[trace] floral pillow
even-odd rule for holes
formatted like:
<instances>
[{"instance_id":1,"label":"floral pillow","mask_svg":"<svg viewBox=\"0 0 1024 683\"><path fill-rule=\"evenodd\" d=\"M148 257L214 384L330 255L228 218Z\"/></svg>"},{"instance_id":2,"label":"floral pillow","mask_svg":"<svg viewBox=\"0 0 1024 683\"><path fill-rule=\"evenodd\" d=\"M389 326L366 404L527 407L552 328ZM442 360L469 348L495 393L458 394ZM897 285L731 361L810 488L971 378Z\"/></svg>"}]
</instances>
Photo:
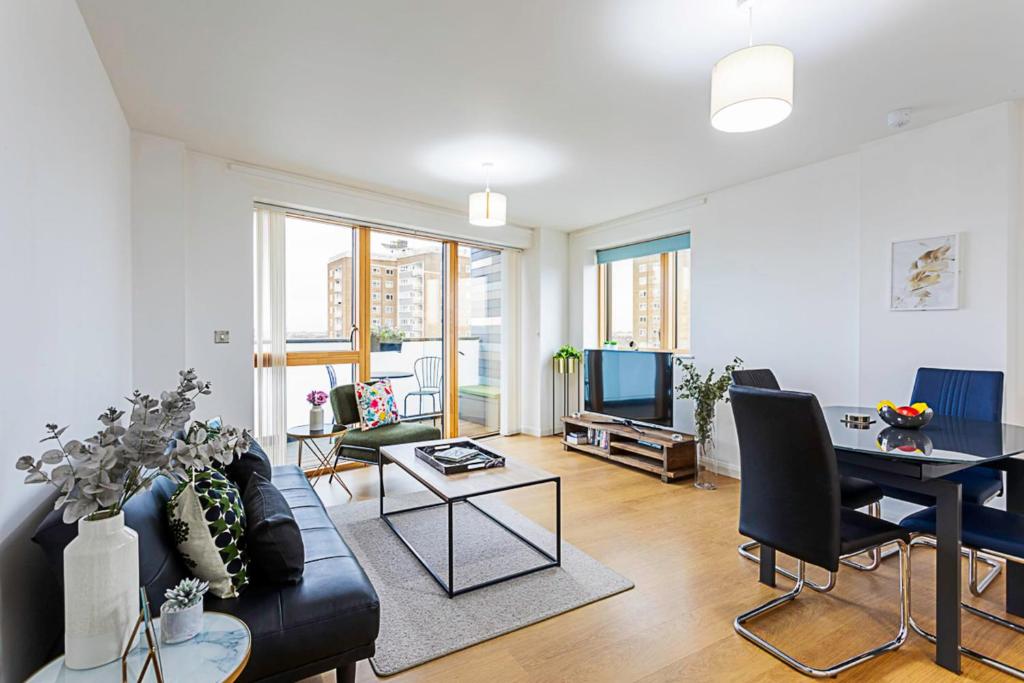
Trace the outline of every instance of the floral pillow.
<instances>
[{"instance_id":1,"label":"floral pillow","mask_svg":"<svg viewBox=\"0 0 1024 683\"><path fill-rule=\"evenodd\" d=\"M400 417L390 380L384 379L369 384L359 382L355 383L355 396L359 408L361 429L368 430L385 425L400 422Z\"/></svg>"}]
</instances>

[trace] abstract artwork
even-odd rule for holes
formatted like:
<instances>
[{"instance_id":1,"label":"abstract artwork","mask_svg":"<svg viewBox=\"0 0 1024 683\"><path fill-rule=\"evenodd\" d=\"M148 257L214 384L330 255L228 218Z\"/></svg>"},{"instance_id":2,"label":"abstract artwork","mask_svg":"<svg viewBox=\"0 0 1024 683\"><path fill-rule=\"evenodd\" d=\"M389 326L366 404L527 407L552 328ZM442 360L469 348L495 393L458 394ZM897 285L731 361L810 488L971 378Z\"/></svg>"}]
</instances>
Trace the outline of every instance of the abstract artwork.
<instances>
[{"instance_id":1,"label":"abstract artwork","mask_svg":"<svg viewBox=\"0 0 1024 683\"><path fill-rule=\"evenodd\" d=\"M891 254L891 310L946 310L959 308L959 267L958 236L954 234L940 237L893 242Z\"/></svg>"}]
</instances>

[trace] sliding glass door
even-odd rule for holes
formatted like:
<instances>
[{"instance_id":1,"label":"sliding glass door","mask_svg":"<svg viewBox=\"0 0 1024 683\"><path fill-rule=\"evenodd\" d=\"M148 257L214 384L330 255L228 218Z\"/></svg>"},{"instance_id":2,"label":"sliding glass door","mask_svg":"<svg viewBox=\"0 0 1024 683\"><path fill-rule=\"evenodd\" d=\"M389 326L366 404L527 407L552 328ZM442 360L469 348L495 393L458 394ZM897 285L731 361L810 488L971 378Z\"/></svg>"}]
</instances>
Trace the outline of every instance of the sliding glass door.
<instances>
[{"instance_id":1,"label":"sliding glass door","mask_svg":"<svg viewBox=\"0 0 1024 683\"><path fill-rule=\"evenodd\" d=\"M262 434L303 425L309 421L308 394L359 381L388 378L393 385L403 421L431 421L446 436L477 436L499 432L502 328L502 251L351 223L313 214L262 206L257 210L276 216L282 235L279 248L256 259L257 298L264 308L279 310L284 323L275 328L258 316L256 367L257 406L274 404L276 422L261 418L265 425ZM282 373L269 374L268 337L284 336ZM297 462L296 444L287 444L287 461ZM329 402L325 407L325 424L334 422ZM267 300L284 306L267 306Z\"/></svg>"}]
</instances>

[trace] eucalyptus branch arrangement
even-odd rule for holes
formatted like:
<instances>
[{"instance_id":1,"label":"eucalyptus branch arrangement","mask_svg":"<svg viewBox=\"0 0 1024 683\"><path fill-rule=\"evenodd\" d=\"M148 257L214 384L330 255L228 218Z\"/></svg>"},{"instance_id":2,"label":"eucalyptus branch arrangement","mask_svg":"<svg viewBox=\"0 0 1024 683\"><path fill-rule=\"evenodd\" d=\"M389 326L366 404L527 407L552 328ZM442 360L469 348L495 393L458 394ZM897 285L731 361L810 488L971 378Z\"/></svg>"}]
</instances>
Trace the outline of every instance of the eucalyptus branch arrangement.
<instances>
[{"instance_id":1,"label":"eucalyptus branch arrangement","mask_svg":"<svg viewBox=\"0 0 1024 683\"><path fill-rule=\"evenodd\" d=\"M130 403L128 426L120 424L125 411L110 407L98 417L104 428L83 441L62 439L67 428L52 423L46 425L47 434L40 443L53 441L56 447L45 451L38 460L27 454L16 461L16 469L28 472L24 483L49 483L59 492L54 509L64 508L63 518L68 524L83 518L95 520L118 515L131 497L150 486L157 477L165 475L179 481L187 479L191 471L205 469L217 463L227 464L249 447L251 438L247 431L224 425L216 428L191 418L197 396L211 394L210 382L200 379L192 368L180 371L177 388L161 393L158 399L137 390L126 400ZM53 466L47 473L43 466Z\"/></svg>"},{"instance_id":2,"label":"eucalyptus branch arrangement","mask_svg":"<svg viewBox=\"0 0 1024 683\"><path fill-rule=\"evenodd\" d=\"M728 389L731 383L731 373L742 366L742 359L735 357L731 363L727 364L721 374L717 376L714 369L710 369L705 376L701 375L694 364L681 358L675 358L677 365L681 366L683 373L683 382L675 388L679 399L692 399L694 403L694 415L697 441L706 448L713 446L713 437L712 432L716 406L721 401L728 402Z\"/></svg>"}]
</instances>

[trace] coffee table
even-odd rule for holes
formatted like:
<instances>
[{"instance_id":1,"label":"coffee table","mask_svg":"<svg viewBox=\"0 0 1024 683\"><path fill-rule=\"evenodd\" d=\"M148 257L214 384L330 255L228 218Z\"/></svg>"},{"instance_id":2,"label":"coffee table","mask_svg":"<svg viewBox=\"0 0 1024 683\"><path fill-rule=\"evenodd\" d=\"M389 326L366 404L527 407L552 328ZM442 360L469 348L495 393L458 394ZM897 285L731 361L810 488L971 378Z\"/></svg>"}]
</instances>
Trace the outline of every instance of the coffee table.
<instances>
[{"instance_id":1,"label":"coffee table","mask_svg":"<svg viewBox=\"0 0 1024 683\"><path fill-rule=\"evenodd\" d=\"M500 468L480 469L452 475L443 474L418 458L415 453L415 447L456 442L477 442L464 438L455 438L381 447L378 461L380 489L380 517L450 598L475 590L556 566L561 565L561 477L506 457L506 465ZM541 555L546 561L539 565L473 584L456 588L454 584L454 557L453 512L456 504L469 505L526 545ZM555 489L556 546L554 555L543 549L474 503L472 499L480 496L553 482ZM442 506L447 506L447 553L448 563L447 580L438 574L392 522L394 516ZM385 463L393 463L439 498L441 502L384 512L385 493L383 470ZM493 452L493 447L477 444Z\"/></svg>"}]
</instances>

